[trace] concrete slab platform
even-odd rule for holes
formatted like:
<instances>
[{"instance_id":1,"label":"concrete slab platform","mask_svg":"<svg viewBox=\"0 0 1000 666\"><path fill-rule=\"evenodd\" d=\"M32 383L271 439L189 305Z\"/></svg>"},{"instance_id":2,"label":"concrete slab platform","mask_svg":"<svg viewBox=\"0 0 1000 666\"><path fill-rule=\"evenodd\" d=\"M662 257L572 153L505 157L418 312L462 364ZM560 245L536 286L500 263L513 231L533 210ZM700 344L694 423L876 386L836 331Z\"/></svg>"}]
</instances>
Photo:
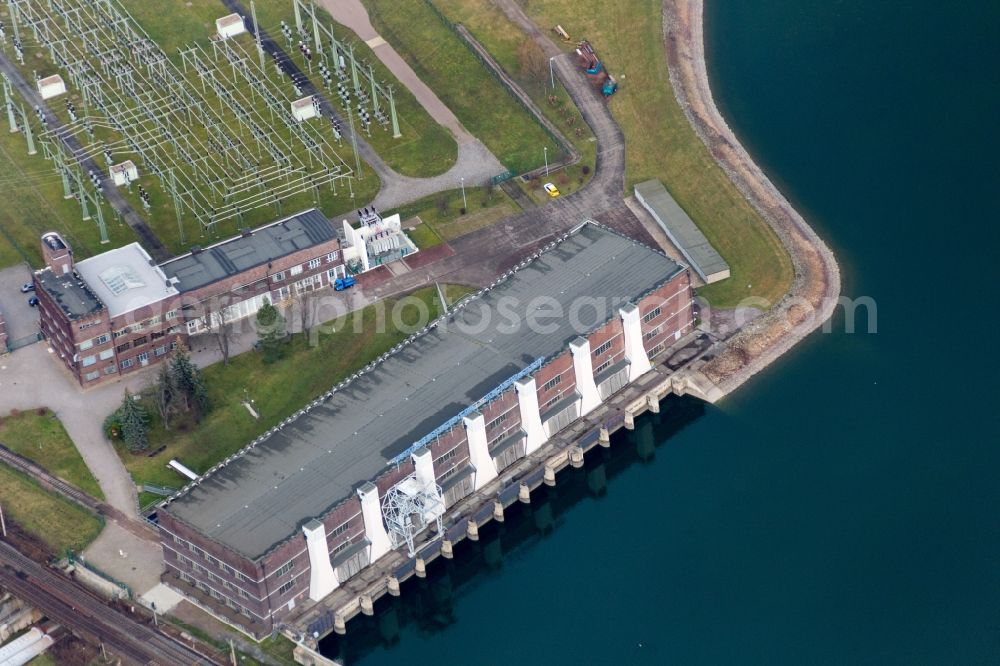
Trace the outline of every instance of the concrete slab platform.
<instances>
[{"instance_id":1,"label":"concrete slab platform","mask_svg":"<svg viewBox=\"0 0 1000 666\"><path fill-rule=\"evenodd\" d=\"M146 592L145 594L141 595L140 600L144 605L150 608L155 608L156 612L163 613L169 612L185 599L181 594L165 585L161 583Z\"/></svg>"}]
</instances>

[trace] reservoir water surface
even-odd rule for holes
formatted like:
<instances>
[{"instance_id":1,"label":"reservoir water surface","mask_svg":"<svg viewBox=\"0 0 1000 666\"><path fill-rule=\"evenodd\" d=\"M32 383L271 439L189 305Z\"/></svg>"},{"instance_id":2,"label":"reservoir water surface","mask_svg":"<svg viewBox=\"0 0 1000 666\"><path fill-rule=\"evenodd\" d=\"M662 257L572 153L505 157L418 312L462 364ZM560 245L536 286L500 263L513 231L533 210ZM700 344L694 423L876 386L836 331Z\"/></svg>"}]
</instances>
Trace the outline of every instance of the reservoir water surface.
<instances>
[{"instance_id":1,"label":"reservoir water surface","mask_svg":"<svg viewBox=\"0 0 1000 666\"><path fill-rule=\"evenodd\" d=\"M717 407L670 399L656 420L649 419L564 481L474 545L463 544L452 564L433 567L429 579L405 587L401 600L377 606L377 617L349 623L347 637L325 641L323 651L354 664L803 664L1000 664L1000 426L997 406L1000 159L1000 3L872 0L707 0L706 21L708 65L719 107L753 156L836 252L846 297L874 299L878 316L859 315L850 334L840 313L830 333L817 333Z\"/></svg>"}]
</instances>

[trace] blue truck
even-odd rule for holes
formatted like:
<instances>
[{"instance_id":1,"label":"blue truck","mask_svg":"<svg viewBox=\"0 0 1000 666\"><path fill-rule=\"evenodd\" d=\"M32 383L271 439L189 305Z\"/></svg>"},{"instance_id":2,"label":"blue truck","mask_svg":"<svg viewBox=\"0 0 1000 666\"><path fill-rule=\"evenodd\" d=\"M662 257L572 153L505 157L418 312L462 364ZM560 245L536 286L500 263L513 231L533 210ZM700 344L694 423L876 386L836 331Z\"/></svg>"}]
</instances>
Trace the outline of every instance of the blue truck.
<instances>
[{"instance_id":1,"label":"blue truck","mask_svg":"<svg viewBox=\"0 0 1000 666\"><path fill-rule=\"evenodd\" d=\"M344 276L336 279L334 285L335 291L342 291L349 288L353 287L356 283L355 277L349 276Z\"/></svg>"}]
</instances>

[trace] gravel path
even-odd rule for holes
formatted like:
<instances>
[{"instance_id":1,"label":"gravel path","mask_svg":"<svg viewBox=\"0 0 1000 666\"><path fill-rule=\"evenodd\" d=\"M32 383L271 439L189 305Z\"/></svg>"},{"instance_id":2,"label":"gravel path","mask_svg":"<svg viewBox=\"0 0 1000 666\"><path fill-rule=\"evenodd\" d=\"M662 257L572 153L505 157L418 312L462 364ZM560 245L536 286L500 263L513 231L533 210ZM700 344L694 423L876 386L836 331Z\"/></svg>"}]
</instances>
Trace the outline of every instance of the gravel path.
<instances>
[{"instance_id":1,"label":"gravel path","mask_svg":"<svg viewBox=\"0 0 1000 666\"><path fill-rule=\"evenodd\" d=\"M716 107L710 89L705 60L703 34L703 0L663 0L665 50L673 89L689 120L718 163L749 201L778 234L792 259L795 275L791 291L773 308L725 343L712 361L701 369L723 394L734 390L830 318L838 302L841 287L839 269L831 251L767 177L740 143Z\"/></svg>"}]
</instances>

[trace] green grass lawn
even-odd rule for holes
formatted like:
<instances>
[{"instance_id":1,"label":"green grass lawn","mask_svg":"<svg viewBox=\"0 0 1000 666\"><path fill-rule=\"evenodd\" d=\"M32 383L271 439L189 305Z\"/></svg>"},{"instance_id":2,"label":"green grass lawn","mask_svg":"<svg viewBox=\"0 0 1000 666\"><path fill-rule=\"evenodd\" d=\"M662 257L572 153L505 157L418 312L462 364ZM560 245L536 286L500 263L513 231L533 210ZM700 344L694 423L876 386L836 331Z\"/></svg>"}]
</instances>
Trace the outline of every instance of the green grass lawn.
<instances>
[{"instance_id":1,"label":"green grass lawn","mask_svg":"<svg viewBox=\"0 0 1000 666\"><path fill-rule=\"evenodd\" d=\"M377 330L377 304L351 315L344 321L335 323L335 333L320 333L316 346L310 346L301 335L295 335L285 357L271 364L265 364L259 354L251 351L232 358L228 366L217 364L205 369L204 373L213 408L200 425L177 423L172 431L165 431L153 420L150 451L166 445L166 450L153 457L132 454L119 444L119 453L136 482L179 487L184 480L164 465L174 457L201 474L220 460L239 450L256 437L329 389L339 381L376 358L407 337L411 331L397 331L390 325L383 331ZM440 309L435 288L429 287L414 293L431 316L436 316ZM400 311L401 320L408 325L417 323L418 307L408 306ZM253 400L261 419L253 419L242 403L246 396ZM390 322L395 300L382 302L384 321Z\"/></svg>"},{"instance_id":2,"label":"green grass lawn","mask_svg":"<svg viewBox=\"0 0 1000 666\"><path fill-rule=\"evenodd\" d=\"M425 0L364 0L373 26L399 53L452 111L472 134L481 140L506 167L520 173L543 164L542 147L548 146L550 155L559 150L544 130L489 72L466 45L434 12Z\"/></svg>"},{"instance_id":3,"label":"green grass lawn","mask_svg":"<svg viewBox=\"0 0 1000 666\"><path fill-rule=\"evenodd\" d=\"M137 238L129 227L114 220L109 206L103 206L111 243L102 246L96 219L84 222L78 201L64 199L61 178L43 157L38 143L39 154L28 156L24 135L20 133L9 133L5 120L0 126L0 199L4 202L0 209L0 268L28 260L35 268L42 265L40 237L43 232L55 230L60 233L73 247L78 260L133 241Z\"/></svg>"},{"instance_id":4,"label":"green grass lawn","mask_svg":"<svg viewBox=\"0 0 1000 666\"><path fill-rule=\"evenodd\" d=\"M499 188L467 187L465 201L468 205L465 214L461 212L463 201L461 189L450 190L426 197L388 212L386 214L399 213L403 221L418 215L424 224L445 240L452 240L477 229L492 225L518 212L518 208L508 196Z\"/></svg>"},{"instance_id":5,"label":"green grass lawn","mask_svg":"<svg viewBox=\"0 0 1000 666\"><path fill-rule=\"evenodd\" d=\"M699 289L699 293L717 307L733 306L748 296L762 297L774 303L789 289L793 275L791 262L780 241L715 163L706 147L693 131L673 95L666 64L662 34L662 8L660 0L630 0L614 4L592 0L531 0L524 7L543 30L560 23L573 37L590 40L612 74L620 78L620 90L610 101L611 109L622 128L626 139L627 187L651 178L660 179L731 266L732 279ZM446 3L479 7L481 3L470 0L440 0Z\"/></svg>"},{"instance_id":6,"label":"green grass lawn","mask_svg":"<svg viewBox=\"0 0 1000 666\"><path fill-rule=\"evenodd\" d=\"M55 553L61 553L68 547L79 553L98 535L102 528L100 520L82 508L57 495L46 490L33 480L0 463L0 499L6 518L15 522L28 532L36 536Z\"/></svg>"},{"instance_id":7,"label":"green grass lawn","mask_svg":"<svg viewBox=\"0 0 1000 666\"><path fill-rule=\"evenodd\" d=\"M406 231L407 235L417 246L421 250L436 246L443 243L443 239L427 224L422 223Z\"/></svg>"},{"instance_id":8,"label":"green grass lawn","mask_svg":"<svg viewBox=\"0 0 1000 666\"><path fill-rule=\"evenodd\" d=\"M586 164L594 168L596 148L590 128L584 121L578 109L573 105L561 83L556 79L554 90L551 86L551 78L546 68L541 81L524 70L518 51L524 41L524 35L495 4L488 2L470 2L466 0L431 0L451 22L464 25L489 52L499 64L532 99L543 113L575 147L581 156L581 165ZM556 160L550 149L550 160ZM550 102L550 97L555 97L554 102Z\"/></svg>"},{"instance_id":9,"label":"green grass lawn","mask_svg":"<svg viewBox=\"0 0 1000 666\"><path fill-rule=\"evenodd\" d=\"M61 478L94 497L103 501L104 496L96 480L85 463L56 415L50 411L44 409L35 411L21 412L0 419L0 443L19 454L34 461L52 474Z\"/></svg>"}]
</instances>

